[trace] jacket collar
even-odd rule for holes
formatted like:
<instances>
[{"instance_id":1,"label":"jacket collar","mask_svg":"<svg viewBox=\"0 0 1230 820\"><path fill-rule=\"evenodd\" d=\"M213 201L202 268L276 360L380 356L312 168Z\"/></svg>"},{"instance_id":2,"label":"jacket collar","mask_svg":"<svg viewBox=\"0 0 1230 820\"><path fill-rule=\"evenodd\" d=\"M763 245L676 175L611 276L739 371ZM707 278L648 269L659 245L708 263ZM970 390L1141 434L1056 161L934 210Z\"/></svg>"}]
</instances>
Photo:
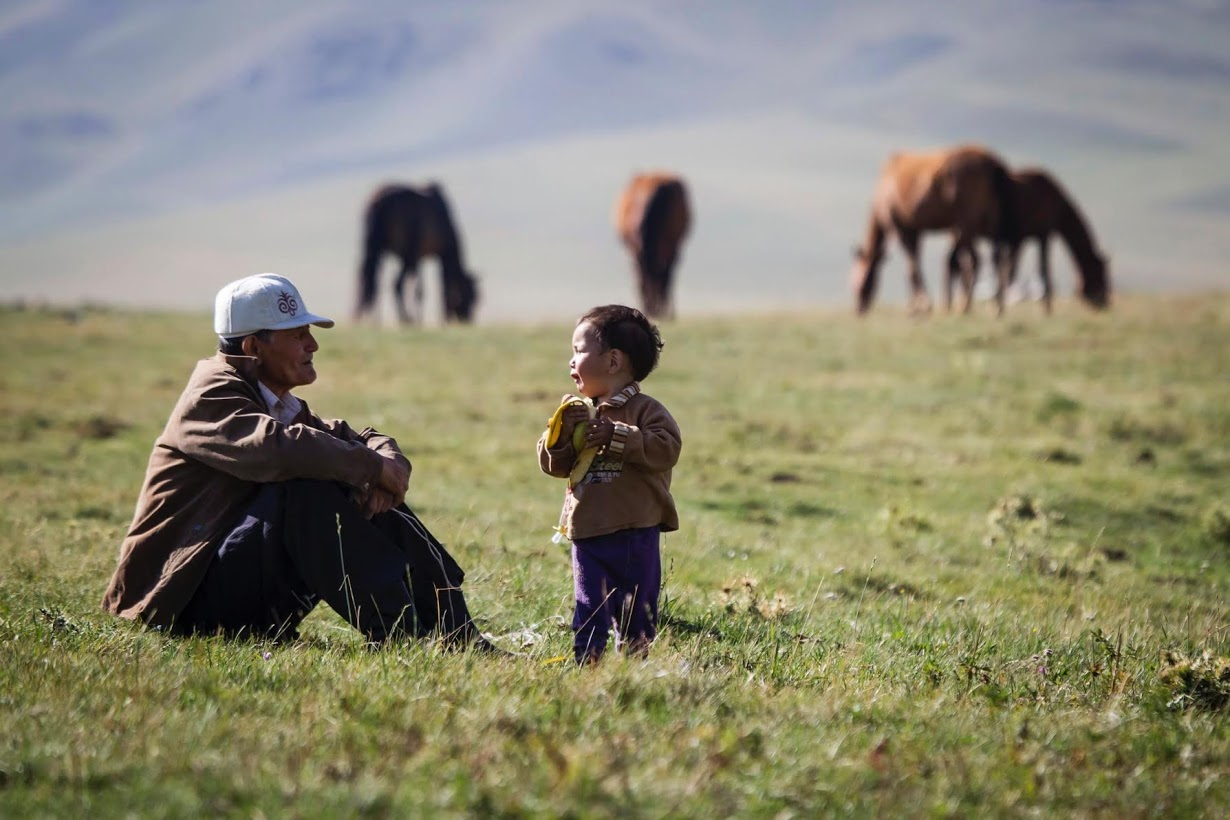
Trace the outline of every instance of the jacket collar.
<instances>
[{"instance_id":1,"label":"jacket collar","mask_svg":"<svg viewBox=\"0 0 1230 820\"><path fill-rule=\"evenodd\" d=\"M641 389L638 382L633 381L616 394L600 403L600 406L621 407L627 403L631 398L641 392Z\"/></svg>"},{"instance_id":2,"label":"jacket collar","mask_svg":"<svg viewBox=\"0 0 1230 820\"><path fill-rule=\"evenodd\" d=\"M218 351L214 359L220 362L236 371L243 380L249 383L259 392L257 371L254 357L242 355L228 355Z\"/></svg>"},{"instance_id":3,"label":"jacket collar","mask_svg":"<svg viewBox=\"0 0 1230 820\"><path fill-rule=\"evenodd\" d=\"M289 393L281 400L258 379L254 358L243 355L228 355L219 351L216 355L215 359L234 369L242 378L256 389L272 415L276 417L285 424L290 424L302 411L303 405L301 400Z\"/></svg>"}]
</instances>

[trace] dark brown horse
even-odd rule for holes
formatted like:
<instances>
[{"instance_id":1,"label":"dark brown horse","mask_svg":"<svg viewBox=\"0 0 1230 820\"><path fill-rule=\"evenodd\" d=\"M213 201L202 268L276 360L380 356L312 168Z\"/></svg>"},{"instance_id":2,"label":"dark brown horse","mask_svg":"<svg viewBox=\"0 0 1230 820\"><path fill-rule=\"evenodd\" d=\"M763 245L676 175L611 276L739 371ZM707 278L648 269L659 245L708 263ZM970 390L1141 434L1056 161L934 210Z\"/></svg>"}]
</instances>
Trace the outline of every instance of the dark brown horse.
<instances>
[{"instance_id":1,"label":"dark brown horse","mask_svg":"<svg viewBox=\"0 0 1230 820\"><path fill-rule=\"evenodd\" d=\"M961 249L979 236L989 236L1005 242L1015 240L1016 228L1007 167L995 154L979 146L961 146L931 153L898 153L891 155L882 170L874 194L864 243L855 253L856 260L851 276L859 314L865 313L873 303L888 235L895 234L908 255L911 312L930 311L931 305L919 263L919 246L922 233L929 231L951 231ZM974 272L971 259L954 248L949 260L949 269L961 269L966 282L965 311L969 311ZM945 279L946 304L951 307L951 276Z\"/></svg>"},{"instance_id":2,"label":"dark brown horse","mask_svg":"<svg viewBox=\"0 0 1230 820\"><path fill-rule=\"evenodd\" d=\"M363 254L360 270L360 292L355 314L358 320L374 307L380 263L385 253L393 254L402 262L395 284L396 305L401 323L412 323L423 318L422 284L417 275L418 262L426 256L435 256L439 261L442 277L445 321L471 322L478 299L476 279L464 268L461 238L441 188L433 182L420 189L399 185L387 185L377 190L365 210ZM415 310L413 316L407 309L404 292L407 278L414 280Z\"/></svg>"},{"instance_id":3,"label":"dark brown horse","mask_svg":"<svg viewBox=\"0 0 1230 820\"><path fill-rule=\"evenodd\" d=\"M997 301L1002 305L1004 291L1015 279L1020 250L1026 240L1037 239L1039 248L1039 272L1043 286L1043 302L1046 313L1052 313L1053 290L1049 261L1050 236L1057 234L1063 239L1078 270L1078 292L1087 303L1097 309L1109 308L1111 289L1108 262L1097 246L1087 221L1078 206L1056 179L1042 168L1023 168L1011 174L1018 230L1018 241L995 247L1000 275L997 284ZM969 249L954 247L954 256L969 253L969 265L976 270L978 262L971 245ZM960 260L956 267L964 267L966 263ZM1006 253L1007 264L1001 264Z\"/></svg>"},{"instance_id":4,"label":"dark brown horse","mask_svg":"<svg viewBox=\"0 0 1230 820\"><path fill-rule=\"evenodd\" d=\"M683 241L690 229L691 217L686 187L680 178L664 173L637 174L617 200L614 213L614 222L618 235L634 258L643 308L647 316L674 316L674 307L671 295L673 273Z\"/></svg>"}]
</instances>

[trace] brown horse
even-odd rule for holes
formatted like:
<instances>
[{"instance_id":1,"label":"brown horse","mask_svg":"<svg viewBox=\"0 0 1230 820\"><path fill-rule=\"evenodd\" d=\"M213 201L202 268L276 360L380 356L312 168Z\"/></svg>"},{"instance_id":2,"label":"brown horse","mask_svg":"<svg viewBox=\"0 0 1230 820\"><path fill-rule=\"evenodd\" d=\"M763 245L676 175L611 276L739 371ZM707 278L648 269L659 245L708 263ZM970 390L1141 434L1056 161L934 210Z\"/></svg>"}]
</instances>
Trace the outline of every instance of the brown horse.
<instances>
[{"instance_id":1,"label":"brown horse","mask_svg":"<svg viewBox=\"0 0 1230 820\"><path fill-rule=\"evenodd\" d=\"M614 222L618 235L634 258L643 307L646 315L674 317L674 308L671 293L673 272L684 239L690 229L691 217L686 187L679 177L663 173L637 174L617 200L614 212Z\"/></svg>"},{"instance_id":2,"label":"brown horse","mask_svg":"<svg viewBox=\"0 0 1230 820\"><path fill-rule=\"evenodd\" d=\"M1020 250L1026 240L1037 239L1039 246L1039 272L1043 287L1043 302L1047 315L1052 312L1053 290L1049 262L1049 241L1052 234L1058 234L1064 241L1079 272L1078 290L1081 297L1095 309L1109 308L1111 288L1108 263L1105 256L1099 251L1086 219L1079 208L1058 181L1042 168L1023 168L1011 174L1018 229L1017 241L996 248L995 252L1000 261L1007 254L1007 264L997 264L1000 274L997 286L997 299L1002 306L1004 289L1015 280ZM969 252L969 265L977 270L977 257L971 248L954 251L957 255Z\"/></svg>"},{"instance_id":3,"label":"brown horse","mask_svg":"<svg viewBox=\"0 0 1230 820\"><path fill-rule=\"evenodd\" d=\"M949 268L962 267L967 288L963 310L969 311L973 277L972 259L958 251L979 236L990 236L1003 241L1013 241L1016 229L1007 167L995 154L979 146L963 146L929 153L900 153L892 154L882 169L874 194L864 244L856 250L851 282L857 295L857 312L864 314L874 300L887 237L894 232L908 255L911 312L930 311L931 303L919 265L920 234L927 231L951 231L959 244L950 255ZM945 280L946 304L951 307L951 276Z\"/></svg>"},{"instance_id":4,"label":"brown horse","mask_svg":"<svg viewBox=\"0 0 1230 820\"><path fill-rule=\"evenodd\" d=\"M434 182L420 189L399 185L386 185L375 192L365 210L363 257L360 268L360 290L355 315L358 320L374 307L380 262L386 252L400 259L401 267L395 282L396 306L401 323L412 323L423 316L422 285L417 274L418 262L426 256L435 256L439 260L442 277L445 321L471 322L478 297L476 280L464 267L461 239L442 189ZM407 278L414 280L415 311L413 315L406 308L404 289Z\"/></svg>"}]
</instances>

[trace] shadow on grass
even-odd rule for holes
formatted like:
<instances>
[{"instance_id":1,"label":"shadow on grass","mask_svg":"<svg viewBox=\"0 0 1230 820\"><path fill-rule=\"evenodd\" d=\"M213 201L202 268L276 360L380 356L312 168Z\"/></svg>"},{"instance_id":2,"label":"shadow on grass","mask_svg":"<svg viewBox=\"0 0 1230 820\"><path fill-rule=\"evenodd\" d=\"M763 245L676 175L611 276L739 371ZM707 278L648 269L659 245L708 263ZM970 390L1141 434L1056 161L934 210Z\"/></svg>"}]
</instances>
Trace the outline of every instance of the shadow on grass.
<instances>
[{"instance_id":1,"label":"shadow on grass","mask_svg":"<svg viewBox=\"0 0 1230 820\"><path fill-rule=\"evenodd\" d=\"M755 605L702 611L686 610L668 598L661 609L658 620L660 631L668 631L676 637L685 639L696 638L731 646L744 646L775 642L783 638L800 643L817 643L820 639L803 633L799 629L804 620L803 614L795 610L783 610L780 614L767 616L761 613Z\"/></svg>"},{"instance_id":2,"label":"shadow on grass","mask_svg":"<svg viewBox=\"0 0 1230 820\"><path fill-rule=\"evenodd\" d=\"M907 598L921 601L928 600L933 597L921 589L906 582L894 580L890 578L873 575L869 575L861 579L857 578L847 578L840 586L841 591L852 597L863 595L870 593L878 596Z\"/></svg>"},{"instance_id":3,"label":"shadow on grass","mask_svg":"<svg viewBox=\"0 0 1230 820\"><path fill-rule=\"evenodd\" d=\"M759 499L744 498L730 501L712 500L703 500L697 505L703 509L726 514L744 522L774 525L779 524L783 518L830 519L839 517L842 513L837 509L804 502L792 502L782 506Z\"/></svg>"},{"instance_id":4,"label":"shadow on grass","mask_svg":"<svg viewBox=\"0 0 1230 820\"><path fill-rule=\"evenodd\" d=\"M674 606L660 613L659 620L659 630L669 630L678 636L687 638L696 637L701 637L719 641L723 639L724 635L717 623L707 615L692 617L676 612Z\"/></svg>"}]
</instances>

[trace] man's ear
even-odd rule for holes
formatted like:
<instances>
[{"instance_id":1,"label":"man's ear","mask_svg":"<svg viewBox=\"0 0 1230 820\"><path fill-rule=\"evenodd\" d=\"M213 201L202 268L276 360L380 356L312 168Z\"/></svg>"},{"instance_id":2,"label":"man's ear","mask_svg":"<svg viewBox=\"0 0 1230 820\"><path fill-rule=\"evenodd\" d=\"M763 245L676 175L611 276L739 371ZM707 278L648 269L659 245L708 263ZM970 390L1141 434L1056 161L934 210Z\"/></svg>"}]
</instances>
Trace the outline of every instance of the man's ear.
<instances>
[{"instance_id":1,"label":"man's ear","mask_svg":"<svg viewBox=\"0 0 1230 820\"><path fill-rule=\"evenodd\" d=\"M254 358L258 358L257 339L256 335L249 335L244 338L241 343L242 350L245 355Z\"/></svg>"}]
</instances>

